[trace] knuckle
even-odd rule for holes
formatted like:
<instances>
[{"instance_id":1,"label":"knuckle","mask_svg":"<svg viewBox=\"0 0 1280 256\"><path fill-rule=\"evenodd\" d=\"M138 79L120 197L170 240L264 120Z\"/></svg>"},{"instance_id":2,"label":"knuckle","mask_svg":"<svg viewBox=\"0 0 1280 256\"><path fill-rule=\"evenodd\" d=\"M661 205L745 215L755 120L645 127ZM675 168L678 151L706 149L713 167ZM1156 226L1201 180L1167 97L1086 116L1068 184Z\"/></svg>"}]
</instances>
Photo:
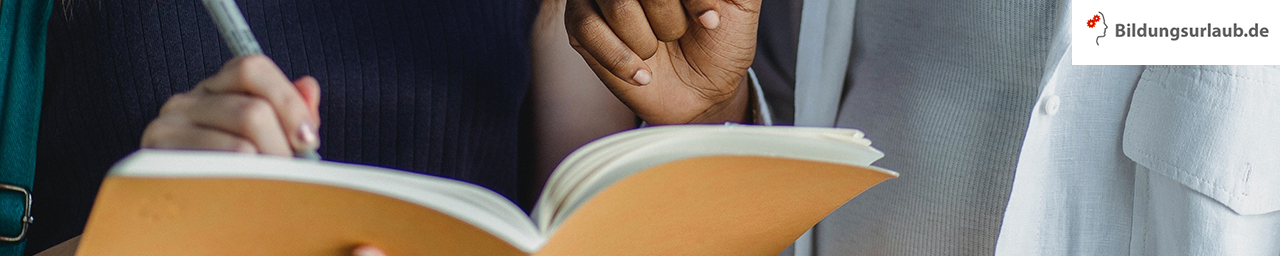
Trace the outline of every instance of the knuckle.
<instances>
[{"instance_id":1,"label":"knuckle","mask_svg":"<svg viewBox=\"0 0 1280 256\"><path fill-rule=\"evenodd\" d=\"M141 142L141 146L151 148L159 147L161 146L160 142L173 138L176 131L174 127L158 119L148 124L144 130Z\"/></svg>"},{"instance_id":2,"label":"knuckle","mask_svg":"<svg viewBox=\"0 0 1280 256\"><path fill-rule=\"evenodd\" d=\"M256 55L244 57L240 62L239 61L233 70L234 81L240 85L253 85L253 78L259 76L263 73L274 68L274 64L264 56Z\"/></svg>"},{"instance_id":3,"label":"knuckle","mask_svg":"<svg viewBox=\"0 0 1280 256\"><path fill-rule=\"evenodd\" d=\"M232 75L233 79L232 78L233 87L242 88L246 88L253 84L253 78L255 75L255 70L244 65L238 66L236 70Z\"/></svg>"},{"instance_id":4,"label":"knuckle","mask_svg":"<svg viewBox=\"0 0 1280 256\"><path fill-rule=\"evenodd\" d=\"M634 52L642 59L647 59L651 57L656 54L658 45L656 44L657 40L651 37L647 40L640 43L635 47Z\"/></svg>"},{"instance_id":5,"label":"knuckle","mask_svg":"<svg viewBox=\"0 0 1280 256\"><path fill-rule=\"evenodd\" d=\"M607 59L607 66L611 69L618 69L620 70L626 68L628 63L632 62L632 56L627 48L623 47L610 47L604 54L607 56L603 56Z\"/></svg>"},{"instance_id":6,"label":"knuckle","mask_svg":"<svg viewBox=\"0 0 1280 256\"><path fill-rule=\"evenodd\" d=\"M658 40L665 42L671 42L683 37L686 32L687 25L681 20L672 20L668 21L660 21L652 22L655 29L655 35Z\"/></svg>"},{"instance_id":7,"label":"knuckle","mask_svg":"<svg viewBox=\"0 0 1280 256\"><path fill-rule=\"evenodd\" d=\"M589 32L588 28L594 27L604 23L604 21L592 0L571 0L566 7L565 17L567 32L572 35L580 35Z\"/></svg>"},{"instance_id":8,"label":"knuckle","mask_svg":"<svg viewBox=\"0 0 1280 256\"><path fill-rule=\"evenodd\" d=\"M254 70L258 70L272 67L273 63L270 59L262 55L251 55L249 56L245 56L239 64L238 68L243 71L246 69L250 71Z\"/></svg>"},{"instance_id":9,"label":"knuckle","mask_svg":"<svg viewBox=\"0 0 1280 256\"><path fill-rule=\"evenodd\" d=\"M165 104L161 107L159 115L173 114L177 112L181 112L188 104L191 100L191 96L186 94L176 94L169 97Z\"/></svg>"},{"instance_id":10,"label":"knuckle","mask_svg":"<svg viewBox=\"0 0 1280 256\"><path fill-rule=\"evenodd\" d=\"M268 124L272 120L274 119L274 111L272 107L267 101L253 97L252 99L244 100L239 104L238 127L240 131L251 131L251 128Z\"/></svg>"},{"instance_id":11,"label":"knuckle","mask_svg":"<svg viewBox=\"0 0 1280 256\"><path fill-rule=\"evenodd\" d=\"M585 26L590 14L587 12L594 11L587 7L575 7L571 5L566 11L565 17L566 23L566 28L569 35L577 35L582 33L582 27Z\"/></svg>"},{"instance_id":12,"label":"knuckle","mask_svg":"<svg viewBox=\"0 0 1280 256\"><path fill-rule=\"evenodd\" d=\"M285 107L290 110L301 109L307 109L307 104L301 97L301 95L294 93L277 93L270 102L272 102L281 106Z\"/></svg>"},{"instance_id":13,"label":"knuckle","mask_svg":"<svg viewBox=\"0 0 1280 256\"><path fill-rule=\"evenodd\" d=\"M215 87L217 82L218 81L214 78L219 75L215 75L214 77L209 77L202 80L196 84L194 88L186 93L194 95L199 95L213 91L211 87ZM226 73L225 69L219 73Z\"/></svg>"},{"instance_id":14,"label":"knuckle","mask_svg":"<svg viewBox=\"0 0 1280 256\"><path fill-rule=\"evenodd\" d=\"M610 15L614 15L626 13L630 9L634 7L630 4L634 2L629 1L607 0L598 1L600 6L600 10L605 13Z\"/></svg>"},{"instance_id":15,"label":"knuckle","mask_svg":"<svg viewBox=\"0 0 1280 256\"><path fill-rule=\"evenodd\" d=\"M154 122L148 125L148 127L144 130L143 135L140 142L140 146L144 148L151 148L156 146L156 142L155 135L156 132Z\"/></svg>"}]
</instances>

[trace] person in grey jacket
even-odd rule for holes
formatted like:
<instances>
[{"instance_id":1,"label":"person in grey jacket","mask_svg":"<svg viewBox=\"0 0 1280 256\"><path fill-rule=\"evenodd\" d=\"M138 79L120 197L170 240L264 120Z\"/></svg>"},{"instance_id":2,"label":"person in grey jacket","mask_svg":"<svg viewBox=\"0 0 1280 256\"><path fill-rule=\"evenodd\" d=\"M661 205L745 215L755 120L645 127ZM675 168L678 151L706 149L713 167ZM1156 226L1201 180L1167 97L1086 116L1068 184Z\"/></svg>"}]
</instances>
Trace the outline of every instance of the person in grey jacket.
<instances>
[{"instance_id":1,"label":"person in grey jacket","mask_svg":"<svg viewBox=\"0 0 1280 256\"><path fill-rule=\"evenodd\" d=\"M631 108L649 124L737 121L754 113L776 124L861 128L887 156L875 164L903 174L866 192L826 218L790 252L799 255L973 255L1276 255L1280 248L1280 150L1280 135L1269 131L1280 125L1280 67L1260 66L1072 66L1071 26L1085 23L1070 16L1070 1L942 1L740 0L702 1L570 0L565 13L571 43L615 95L625 103L657 93L675 93L663 108ZM719 113L720 120L686 113ZM690 96L710 103L686 105Z\"/></svg>"}]
</instances>

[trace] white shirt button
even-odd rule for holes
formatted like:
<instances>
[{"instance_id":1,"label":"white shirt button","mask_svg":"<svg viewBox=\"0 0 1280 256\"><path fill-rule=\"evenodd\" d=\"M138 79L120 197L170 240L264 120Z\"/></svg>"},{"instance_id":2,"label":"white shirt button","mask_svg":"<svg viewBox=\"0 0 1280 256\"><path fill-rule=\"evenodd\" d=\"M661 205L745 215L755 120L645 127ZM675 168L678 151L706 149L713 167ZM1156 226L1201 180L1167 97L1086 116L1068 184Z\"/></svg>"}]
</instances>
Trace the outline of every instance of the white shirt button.
<instances>
[{"instance_id":1,"label":"white shirt button","mask_svg":"<svg viewBox=\"0 0 1280 256\"><path fill-rule=\"evenodd\" d=\"M1044 113L1051 116L1056 114L1059 110L1061 103L1061 98L1055 95L1051 95L1045 99L1045 101L1042 106L1042 109Z\"/></svg>"}]
</instances>

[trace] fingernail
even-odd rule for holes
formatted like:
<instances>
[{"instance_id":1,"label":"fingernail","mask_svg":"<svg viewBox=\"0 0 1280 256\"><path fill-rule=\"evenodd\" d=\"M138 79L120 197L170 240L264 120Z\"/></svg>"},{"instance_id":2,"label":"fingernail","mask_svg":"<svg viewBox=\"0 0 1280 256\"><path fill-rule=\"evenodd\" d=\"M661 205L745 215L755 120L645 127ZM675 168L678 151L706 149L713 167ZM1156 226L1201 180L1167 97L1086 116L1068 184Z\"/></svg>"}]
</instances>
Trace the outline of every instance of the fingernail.
<instances>
[{"instance_id":1,"label":"fingernail","mask_svg":"<svg viewBox=\"0 0 1280 256\"><path fill-rule=\"evenodd\" d=\"M380 250L375 247L366 245L365 246L361 246L355 249L352 254L356 256L386 256L386 254Z\"/></svg>"},{"instance_id":2,"label":"fingernail","mask_svg":"<svg viewBox=\"0 0 1280 256\"><path fill-rule=\"evenodd\" d=\"M318 138L312 125L308 122L304 121L299 127L299 139L305 144L310 147L314 148L318 146Z\"/></svg>"},{"instance_id":3,"label":"fingernail","mask_svg":"<svg viewBox=\"0 0 1280 256\"><path fill-rule=\"evenodd\" d=\"M637 71L633 78L635 81L641 85L646 85L650 83L652 78L650 73L646 70L640 69L642 70Z\"/></svg>"},{"instance_id":4,"label":"fingernail","mask_svg":"<svg viewBox=\"0 0 1280 256\"><path fill-rule=\"evenodd\" d=\"M715 10L710 10L698 17L703 26L708 29L716 29L720 22L720 18L718 14Z\"/></svg>"}]
</instances>

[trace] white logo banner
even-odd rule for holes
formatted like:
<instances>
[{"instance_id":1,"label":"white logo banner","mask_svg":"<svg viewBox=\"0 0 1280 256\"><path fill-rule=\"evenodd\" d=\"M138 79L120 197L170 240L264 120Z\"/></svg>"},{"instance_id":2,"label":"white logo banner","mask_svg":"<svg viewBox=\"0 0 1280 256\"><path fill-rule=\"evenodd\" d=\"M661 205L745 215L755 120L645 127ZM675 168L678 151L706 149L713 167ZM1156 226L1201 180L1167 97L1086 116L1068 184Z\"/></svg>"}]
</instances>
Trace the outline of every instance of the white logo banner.
<instances>
[{"instance_id":1,"label":"white logo banner","mask_svg":"<svg viewBox=\"0 0 1280 256\"><path fill-rule=\"evenodd\" d=\"M1073 0L1071 21L1073 65L1280 65L1280 0L1213 0L1209 1L1105 0Z\"/></svg>"}]
</instances>

